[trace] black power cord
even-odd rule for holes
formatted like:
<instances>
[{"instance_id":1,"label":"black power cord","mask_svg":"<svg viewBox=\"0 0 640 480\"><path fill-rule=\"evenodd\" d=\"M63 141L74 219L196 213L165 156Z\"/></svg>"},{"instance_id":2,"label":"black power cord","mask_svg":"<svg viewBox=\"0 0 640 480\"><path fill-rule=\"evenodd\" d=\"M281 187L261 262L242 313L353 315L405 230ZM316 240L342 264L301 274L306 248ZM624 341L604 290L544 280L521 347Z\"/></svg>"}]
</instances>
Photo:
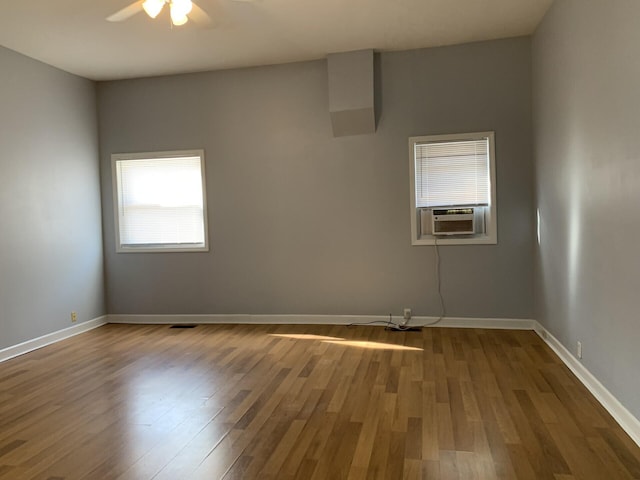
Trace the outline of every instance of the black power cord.
<instances>
[{"instance_id":1,"label":"black power cord","mask_svg":"<svg viewBox=\"0 0 640 480\"><path fill-rule=\"evenodd\" d=\"M405 325L392 323L393 324L386 327L385 326L385 330L392 331L421 331L423 327L424 326L412 326L405 324L403 324Z\"/></svg>"},{"instance_id":2,"label":"black power cord","mask_svg":"<svg viewBox=\"0 0 640 480\"><path fill-rule=\"evenodd\" d=\"M389 315L389 320L387 321L378 320L369 322L356 322L348 324L347 327L354 326L385 324L385 330L394 331L421 331L422 328L435 325L441 322L446 317L446 309L444 299L441 290L440 266L441 262L438 241L437 237L434 236L434 240L436 267L436 281L437 289L441 310L440 316L433 322L415 326L408 325L408 321L404 324L398 324L393 322L391 312Z\"/></svg>"},{"instance_id":3,"label":"black power cord","mask_svg":"<svg viewBox=\"0 0 640 480\"><path fill-rule=\"evenodd\" d=\"M354 322L346 325L347 327L356 326L361 326L372 325L381 324L387 326L390 324L390 321L376 320L375 321L365 322Z\"/></svg>"},{"instance_id":4,"label":"black power cord","mask_svg":"<svg viewBox=\"0 0 640 480\"><path fill-rule=\"evenodd\" d=\"M420 331L422 328L435 325L441 322L446 317L446 309L444 300L441 289L441 276L440 271L441 261L438 242L438 238L434 235L434 249L436 264L436 279L437 291L441 309L440 316L435 321L417 326L401 325L394 324L394 327L387 327L388 330L403 331ZM391 324L391 321L387 322Z\"/></svg>"},{"instance_id":5,"label":"black power cord","mask_svg":"<svg viewBox=\"0 0 640 480\"><path fill-rule=\"evenodd\" d=\"M398 331L418 331L421 327L413 327L399 324L393 322L393 318L391 312L389 315L389 320L385 321L379 320L367 322L354 322L347 325L347 327L356 326L372 325L381 324L385 325L385 330Z\"/></svg>"}]
</instances>

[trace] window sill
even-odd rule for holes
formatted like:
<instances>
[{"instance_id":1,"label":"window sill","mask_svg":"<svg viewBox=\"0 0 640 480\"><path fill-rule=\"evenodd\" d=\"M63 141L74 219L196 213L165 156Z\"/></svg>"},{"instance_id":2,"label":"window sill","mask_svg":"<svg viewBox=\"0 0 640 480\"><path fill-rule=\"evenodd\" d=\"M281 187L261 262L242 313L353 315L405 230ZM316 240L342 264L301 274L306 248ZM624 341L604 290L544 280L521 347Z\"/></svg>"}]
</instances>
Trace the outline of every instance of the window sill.
<instances>
[{"instance_id":1,"label":"window sill","mask_svg":"<svg viewBox=\"0 0 640 480\"><path fill-rule=\"evenodd\" d=\"M157 246L119 246L116 250L117 253L161 253L194 252L208 252L210 248L206 245L199 245L190 247L173 245L163 246Z\"/></svg>"},{"instance_id":2,"label":"window sill","mask_svg":"<svg viewBox=\"0 0 640 480\"><path fill-rule=\"evenodd\" d=\"M483 235L477 235L473 236L464 236L466 237L458 236L424 236L418 239L412 239L412 245L416 246L423 245L437 245L450 245L488 245L497 244L497 236Z\"/></svg>"}]
</instances>

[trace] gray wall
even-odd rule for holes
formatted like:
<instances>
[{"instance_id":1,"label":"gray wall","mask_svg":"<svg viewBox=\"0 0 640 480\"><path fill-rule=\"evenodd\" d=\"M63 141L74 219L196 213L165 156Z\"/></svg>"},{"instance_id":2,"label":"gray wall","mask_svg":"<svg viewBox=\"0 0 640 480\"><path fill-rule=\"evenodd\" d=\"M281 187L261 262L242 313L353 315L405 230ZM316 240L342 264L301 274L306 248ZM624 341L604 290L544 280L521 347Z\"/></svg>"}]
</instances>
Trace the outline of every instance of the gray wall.
<instances>
[{"instance_id":1,"label":"gray wall","mask_svg":"<svg viewBox=\"0 0 640 480\"><path fill-rule=\"evenodd\" d=\"M326 61L247 69L102 83L98 87L107 302L109 313L202 313L401 314L402 306L413 307L415 315L438 315L433 247L410 245L408 136L496 130L499 245L441 247L443 291L449 316L532 318L532 199L530 39L520 38L451 47L382 54L378 60L380 117L377 133L333 139L329 115ZM184 149L205 148L211 251L207 253L115 254L110 157L111 153Z\"/></svg>"},{"instance_id":2,"label":"gray wall","mask_svg":"<svg viewBox=\"0 0 640 480\"><path fill-rule=\"evenodd\" d=\"M638 321L638 286L640 282L640 210L640 92L640 63L638 59L640 2L626 0L557 0L536 32L533 43L535 158L537 199L541 215L541 242L536 270L536 316L570 351L575 352L577 340L583 343L583 363L636 417L640 417L640 381L638 377L640 325Z\"/></svg>"},{"instance_id":3,"label":"gray wall","mask_svg":"<svg viewBox=\"0 0 640 480\"><path fill-rule=\"evenodd\" d=\"M95 88L93 83L45 65L0 47L0 349L70 326L70 311L78 312L78 323L104 314L102 241L101 236Z\"/></svg>"}]
</instances>

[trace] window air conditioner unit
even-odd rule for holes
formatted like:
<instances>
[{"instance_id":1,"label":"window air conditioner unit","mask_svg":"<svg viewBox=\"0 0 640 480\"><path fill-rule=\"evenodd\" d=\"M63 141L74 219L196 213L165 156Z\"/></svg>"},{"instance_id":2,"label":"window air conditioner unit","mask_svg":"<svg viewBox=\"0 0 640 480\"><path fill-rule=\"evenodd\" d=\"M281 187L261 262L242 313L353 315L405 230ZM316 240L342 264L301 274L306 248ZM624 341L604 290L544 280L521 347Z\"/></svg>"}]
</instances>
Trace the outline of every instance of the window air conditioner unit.
<instances>
[{"instance_id":1,"label":"window air conditioner unit","mask_svg":"<svg viewBox=\"0 0 640 480\"><path fill-rule=\"evenodd\" d=\"M475 217L473 208L453 208L451 209L433 209L432 214L432 235L462 235L475 233Z\"/></svg>"}]
</instances>

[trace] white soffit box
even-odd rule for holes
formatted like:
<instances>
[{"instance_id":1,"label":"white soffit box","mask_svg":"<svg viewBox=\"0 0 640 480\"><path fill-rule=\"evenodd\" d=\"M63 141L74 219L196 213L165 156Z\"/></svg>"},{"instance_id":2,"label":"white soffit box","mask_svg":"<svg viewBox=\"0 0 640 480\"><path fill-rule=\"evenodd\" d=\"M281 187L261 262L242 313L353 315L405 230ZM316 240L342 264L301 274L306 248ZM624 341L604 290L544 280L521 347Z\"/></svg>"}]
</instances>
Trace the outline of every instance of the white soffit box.
<instances>
[{"instance_id":1,"label":"white soffit box","mask_svg":"<svg viewBox=\"0 0 640 480\"><path fill-rule=\"evenodd\" d=\"M374 54L372 49L340 53L329 54L327 58L328 64L329 97L329 108L334 137L372 133L375 133L374 84Z\"/></svg>"}]
</instances>

